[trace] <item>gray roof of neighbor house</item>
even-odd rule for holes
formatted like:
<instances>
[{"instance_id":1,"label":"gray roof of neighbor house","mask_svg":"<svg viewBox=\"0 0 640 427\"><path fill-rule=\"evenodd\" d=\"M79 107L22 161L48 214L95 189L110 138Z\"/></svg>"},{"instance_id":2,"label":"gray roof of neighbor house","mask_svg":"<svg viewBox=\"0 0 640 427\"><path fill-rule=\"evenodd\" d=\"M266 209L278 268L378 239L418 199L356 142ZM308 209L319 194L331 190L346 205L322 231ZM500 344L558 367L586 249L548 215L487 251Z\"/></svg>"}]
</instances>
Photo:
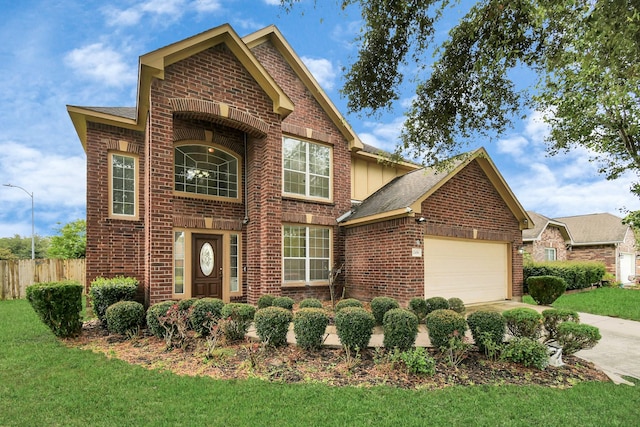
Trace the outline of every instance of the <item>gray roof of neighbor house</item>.
<instances>
[{"instance_id":1,"label":"gray roof of neighbor house","mask_svg":"<svg viewBox=\"0 0 640 427\"><path fill-rule=\"evenodd\" d=\"M608 213L592 214L555 218L555 220L564 223L571 232L573 240L573 245L615 244L623 242L629 226L623 224L621 218Z\"/></svg>"},{"instance_id":2,"label":"gray roof of neighbor house","mask_svg":"<svg viewBox=\"0 0 640 427\"><path fill-rule=\"evenodd\" d=\"M523 230L523 241L531 241L540 239L545 229L549 226L554 226L559 229L565 241L573 242L572 235L566 224L557 220L552 219L532 211L527 211L533 222L534 228Z\"/></svg>"}]
</instances>

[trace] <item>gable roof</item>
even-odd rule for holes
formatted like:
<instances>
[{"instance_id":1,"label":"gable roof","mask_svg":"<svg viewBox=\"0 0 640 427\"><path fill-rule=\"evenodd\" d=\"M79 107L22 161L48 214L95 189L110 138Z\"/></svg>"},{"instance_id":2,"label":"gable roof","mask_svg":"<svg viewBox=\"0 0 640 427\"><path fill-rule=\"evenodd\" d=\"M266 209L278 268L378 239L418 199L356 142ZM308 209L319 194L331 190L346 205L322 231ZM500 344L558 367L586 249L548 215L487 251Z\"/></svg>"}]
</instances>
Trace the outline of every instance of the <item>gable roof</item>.
<instances>
[{"instance_id":1,"label":"gable roof","mask_svg":"<svg viewBox=\"0 0 640 427\"><path fill-rule=\"evenodd\" d=\"M564 223L571 232L574 246L604 244L614 244L623 242L630 227L623 224L621 218L608 213L592 214L555 218L555 220Z\"/></svg>"},{"instance_id":2,"label":"gable roof","mask_svg":"<svg viewBox=\"0 0 640 427\"><path fill-rule=\"evenodd\" d=\"M136 107L85 107L68 105L67 109L81 141L86 151L86 137L87 121L103 123L140 131L144 130L145 122L149 106L149 95L152 82L154 78L164 79L164 73L165 67L215 46L224 43L247 70L273 102L273 111L285 117L294 110L293 103L252 53L246 44L235 32L230 25L225 24L161 48L141 56L139 62L138 94Z\"/></svg>"},{"instance_id":3,"label":"gable roof","mask_svg":"<svg viewBox=\"0 0 640 427\"><path fill-rule=\"evenodd\" d=\"M381 221L406 216L415 216L415 213L420 211L422 202L430 196L474 160L478 163L519 222L522 230L532 226L532 221L502 177L483 147L473 152L467 153L452 159L450 167L446 170L440 170L433 168L422 168L395 178L367 198L358 206L338 219L342 226L349 226Z\"/></svg>"},{"instance_id":4,"label":"gable roof","mask_svg":"<svg viewBox=\"0 0 640 427\"><path fill-rule=\"evenodd\" d=\"M562 222L552 219L532 211L527 211L527 212L533 221L533 228L523 230L523 241L527 241L540 240L545 229L550 226L558 228L566 242L573 242L572 236L566 224Z\"/></svg>"}]
</instances>

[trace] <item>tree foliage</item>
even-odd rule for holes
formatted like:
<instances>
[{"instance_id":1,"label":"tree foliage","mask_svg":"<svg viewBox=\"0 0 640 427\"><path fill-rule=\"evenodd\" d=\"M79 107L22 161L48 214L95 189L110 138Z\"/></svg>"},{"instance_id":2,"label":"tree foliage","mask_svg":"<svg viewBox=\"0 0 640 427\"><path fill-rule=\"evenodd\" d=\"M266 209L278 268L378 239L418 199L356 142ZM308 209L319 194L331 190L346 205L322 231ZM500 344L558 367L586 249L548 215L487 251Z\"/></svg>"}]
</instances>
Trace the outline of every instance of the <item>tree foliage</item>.
<instances>
[{"instance_id":1,"label":"tree foliage","mask_svg":"<svg viewBox=\"0 0 640 427\"><path fill-rule=\"evenodd\" d=\"M586 147L607 178L614 179L627 170L640 172L639 126L640 122L640 6L636 0L478 0L449 32L449 36L439 47L434 44L434 26L448 6L461 7L460 1L442 0L337 0L340 7L359 6L363 20L357 58L346 71L343 93L347 96L350 111L372 114L391 107L399 98L400 86L407 77L416 79L416 95L408 111L398 151L421 159L427 163L437 163L460 152L475 138L499 136L511 126L514 118L531 109L541 111L551 130L547 145L551 154ZM535 71L539 79L534 86L521 88L514 78L522 67ZM300 0L281 0L286 9L291 9ZM425 65L435 50L435 61L428 69ZM420 70L407 66L411 59ZM640 183L632 189L640 194Z\"/></svg>"},{"instance_id":2,"label":"tree foliage","mask_svg":"<svg viewBox=\"0 0 640 427\"><path fill-rule=\"evenodd\" d=\"M66 224L57 230L57 235L51 237L48 255L50 258L71 259L84 258L86 250L86 221L81 219Z\"/></svg>"},{"instance_id":3,"label":"tree foliage","mask_svg":"<svg viewBox=\"0 0 640 427\"><path fill-rule=\"evenodd\" d=\"M31 237L23 237L17 234L12 237L6 237L0 238L0 260L31 259ZM35 259L46 258L49 242L49 238L36 235L34 237Z\"/></svg>"}]
</instances>

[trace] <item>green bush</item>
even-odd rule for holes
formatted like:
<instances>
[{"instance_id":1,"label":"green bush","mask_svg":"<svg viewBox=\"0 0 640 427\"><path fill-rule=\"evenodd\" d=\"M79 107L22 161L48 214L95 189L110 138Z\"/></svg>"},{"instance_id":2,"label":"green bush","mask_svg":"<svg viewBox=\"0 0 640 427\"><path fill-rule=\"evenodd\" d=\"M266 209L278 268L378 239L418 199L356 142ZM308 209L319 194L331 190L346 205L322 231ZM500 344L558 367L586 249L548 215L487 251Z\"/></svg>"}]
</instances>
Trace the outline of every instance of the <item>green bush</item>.
<instances>
[{"instance_id":1,"label":"green bush","mask_svg":"<svg viewBox=\"0 0 640 427\"><path fill-rule=\"evenodd\" d=\"M543 320L543 324L546 331L546 341L552 341L557 339L557 329L560 323L570 321L578 323L579 321L579 315L576 311L568 309L547 309L542 312Z\"/></svg>"},{"instance_id":2,"label":"green bush","mask_svg":"<svg viewBox=\"0 0 640 427\"><path fill-rule=\"evenodd\" d=\"M290 311L293 309L294 301L292 298L284 296L279 296L274 298L272 302L272 306L284 308Z\"/></svg>"},{"instance_id":3,"label":"green bush","mask_svg":"<svg viewBox=\"0 0 640 427\"><path fill-rule=\"evenodd\" d=\"M499 312L483 311L478 311L470 314L466 319L474 340L476 344L481 351L486 352L488 348L492 348L503 343L506 330L506 322L503 316Z\"/></svg>"},{"instance_id":4,"label":"green bush","mask_svg":"<svg viewBox=\"0 0 640 427\"><path fill-rule=\"evenodd\" d=\"M416 315L419 320L419 322L423 322L427 314L427 305L426 301L422 298L418 297L413 297L409 302L408 308Z\"/></svg>"},{"instance_id":5,"label":"green bush","mask_svg":"<svg viewBox=\"0 0 640 427\"><path fill-rule=\"evenodd\" d=\"M422 347L417 347L411 350L401 351L395 350L391 355L391 360L395 362L399 359L404 363L408 373L419 375L435 375L436 360Z\"/></svg>"},{"instance_id":6,"label":"green bush","mask_svg":"<svg viewBox=\"0 0 640 427\"><path fill-rule=\"evenodd\" d=\"M457 312L458 313L464 315L466 311L466 308L463 301L460 298L454 297L450 298L449 298L447 302L448 302L449 308L450 309Z\"/></svg>"},{"instance_id":7,"label":"green bush","mask_svg":"<svg viewBox=\"0 0 640 427\"><path fill-rule=\"evenodd\" d=\"M290 310L286 308L276 306L272 306L257 310L254 317L256 331L262 342L277 347L287 344L287 333L293 316Z\"/></svg>"},{"instance_id":8,"label":"green bush","mask_svg":"<svg viewBox=\"0 0 640 427\"><path fill-rule=\"evenodd\" d=\"M351 298L347 298L342 300L337 303L335 307L335 311L336 313L343 309L347 307L354 307L363 308L363 305L359 300Z\"/></svg>"},{"instance_id":9,"label":"green bush","mask_svg":"<svg viewBox=\"0 0 640 427\"><path fill-rule=\"evenodd\" d=\"M436 310L438 310L449 309L449 305L447 300L445 298L441 297L432 297L427 299L426 298L427 311L427 315Z\"/></svg>"},{"instance_id":10,"label":"green bush","mask_svg":"<svg viewBox=\"0 0 640 427\"><path fill-rule=\"evenodd\" d=\"M205 337L209 334L211 325L221 318L221 311L225 304L222 300L215 298L202 298L197 300L193 303L190 320L191 328L199 335Z\"/></svg>"},{"instance_id":11,"label":"green bush","mask_svg":"<svg viewBox=\"0 0 640 427\"><path fill-rule=\"evenodd\" d=\"M195 298L190 298L188 299L183 299L178 301L178 309L183 311L187 310L194 305L197 300L199 299Z\"/></svg>"},{"instance_id":12,"label":"green bush","mask_svg":"<svg viewBox=\"0 0 640 427\"><path fill-rule=\"evenodd\" d=\"M338 336L343 346L348 350L357 350L366 348L372 336L372 330L375 325L375 319L372 314L360 307L344 307L335 314L335 323Z\"/></svg>"},{"instance_id":13,"label":"green bush","mask_svg":"<svg viewBox=\"0 0 640 427\"><path fill-rule=\"evenodd\" d=\"M601 338L601 336L598 328L590 325L576 323L576 322L567 321L560 324L557 331L557 341L562 347L564 354L571 355L581 350L591 348L596 345Z\"/></svg>"},{"instance_id":14,"label":"green bush","mask_svg":"<svg viewBox=\"0 0 640 427\"><path fill-rule=\"evenodd\" d=\"M403 351L413 347L418 333L418 320L417 316L408 310L397 308L392 308L384 314L383 325L384 336L383 343L386 348L390 349L397 348Z\"/></svg>"},{"instance_id":15,"label":"green bush","mask_svg":"<svg viewBox=\"0 0 640 427\"><path fill-rule=\"evenodd\" d=\"M224 306L221 311L221 317L224 319L229 319L230 321L225 322L225 327L224 332L226 339L232 342L242 340L247 332L249 326L253 320L256 310L254 306L242 303L229 303Z\"/></svg>"},{"instance_id":16,"label":"green bush","mask_svg":"<svg viewBox=\"0 0 640 427\"><path fill-rule=\"evenodd\" d=\"M527 284L529 295L540 305L550 305L554 302L566 291L567 285L566 281L562 277L548 276L532 276L527 278Z\"/></svg>"},{"instance_id":17,"label":"green bush","mask_svg":"<svg viewBox=\"0 0 640 427\"><path fill-rule=\"evenodd\" d=\"M137 332L144 322L145 314L144 306L136 301L120 301L107 308L105 315L107 326L109 332L127 336L131 336Z\"/></svg>"},{"instance_id":18,"label":"green bush","mask_svg":"<svg viewBox=\"0 0 640 427\"><path fill-rule=\"evenodd\" d=\"M57 337L68 337L73 336L79 333L82 327L82 322L80 316L82 308L82 295L83 289L82 285L76 282L49 282L37 283L27 287L26 292L27 299L44 324L48 326Z\"/></svg>"},{"instance_id":19,"label":"green bush","mask_svg":"<svg viewBox=\"0 0 640 427\"><path fill-rule=\"evenodd\" d=\"M538 341L537 340L525 337L517 337L507 343L502 352L501 357L502 359L521 364L527 367L532 366L539 369L544 369L548 364L549 359L546 346Z\"/></svg>"},{"instance_id":20,"label":"green bush","mask_svg":"<svg viewBox=\"0 0 640 427\"><path fill-rule=\"evenodd\" d=\"M277 296L266 294L261 296L260 296L257 302L258 309L260 309L268 307L273 305L273 301L276 297Z\"/></svg>"},{"instance_id":21,"label":"green bush","mask_svg":"<svg viewBox=\"0 0 640 427\"><path fill-rule=\"evenodd\" d=\"M534 276L550 276L561 277L567 284L567 290L581 289L589 287L594 284L601 282L606 272L605 264L598 262L561 261L555 261L551 262L526 262L523 269L524 273L524 293L529 293L527 285L527 278Z\"/></svg>"},{"instance_id":22,"label":"green bush","mask_svg":"<svg viewBox=\"0 0 640 427\"><path fill-rule=\"evenodd\" d=\"M383 323L385 313L390 310L399 308L399 304L395 299L388 297L374 297L371 302L371 310L376 322L376 325L382 325Z\"/></svg>"},{"instance_id":23,"label":"green bush","mask_svg":"<svg viewBox=\"0 0 640 427\"><path fill-rule=\"evenodd\" d=\"M322 303L319 299L315 298L305 298L300 302L299 307L300 309L305 308L323 308L323 304Z\"/></svg>"},{"instance_id":24,"label":"green bush","mask_svg":"<svg viewBox=\"0 0 640 427\"><path fill-rule=\"evenodd\" d=\"M111 305L119 301L126 300L133 300L136 294L138 287L138 280L132 277L118 276L110 279L99 277L92 281L89 292L94 313L102 322L105 322L106 309Z\"/></svg>"},{"instance_id":25,"label":"green bush","mask_svg":"<svg viewBox=\"0 0 640 427\"><path fill-rule=\"evenodd\" d=\"M296 339L297 345L306 350L319 349L322 345L326 329L329 323L329 318L324 309L312 307L306 307L299 310L294 317L294 332Z\"/></svg>"},{"instance_id":26,"label":"green bush","mask_svg":"<svg viewBox=\"0 0 640 427\"><path fill-rule=\"evenodd\" d=\"M456 338L462 341L467 327L467 324L464 317L455 311L447 309L438 309L428 314L425 322L431 343L434 347L439 348L448 347L450 343L450 338Z\"/></svg>"},{"instance_id":27,"label":"green bush","mask_svg":"<svg viewBox=\"0 0 640 427\"><path fill-rule=\"evenodd\" d=\"M535 310L530 308L522 307L504 311L502 314L506 321L506 324L509 331L514 337L525 337L533 339L536 339L540 336L542 328L542 315Z\"/></svg>"},{"instance_id":28,"label":"green bush","mask_svg":"<svg viewBox=\"0 0 640 427\"><path fill-rule=\"evenodd\" d=\"M176 302L174 301L164 301L151 305L147 311L146 320L147 326L149 331L155 336L159 338L165 338L166 332L165 328L162 325L160 318L166 315L169 310Z\"/></svg>"}]
</instances>

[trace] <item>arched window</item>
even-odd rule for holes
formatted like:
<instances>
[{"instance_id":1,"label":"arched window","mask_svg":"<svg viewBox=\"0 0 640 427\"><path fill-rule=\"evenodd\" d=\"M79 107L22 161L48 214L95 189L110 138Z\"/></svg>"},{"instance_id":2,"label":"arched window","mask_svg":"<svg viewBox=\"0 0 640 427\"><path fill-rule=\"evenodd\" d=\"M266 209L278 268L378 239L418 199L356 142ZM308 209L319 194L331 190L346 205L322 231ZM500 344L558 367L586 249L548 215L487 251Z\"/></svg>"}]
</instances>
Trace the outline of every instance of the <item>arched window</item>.
<instances>
[{"instance_id":1,"label":"arched window","mask_svg":"<svg viewBox=\"0 0 640 427\"><path fill-rule=\"evenodd\" d=\"M238 158L220 148L207 145L181 145L174 148L174 162L175 166L174 181L176 191L228 198L238 198Z\"/></svg>"}]
</instances>

